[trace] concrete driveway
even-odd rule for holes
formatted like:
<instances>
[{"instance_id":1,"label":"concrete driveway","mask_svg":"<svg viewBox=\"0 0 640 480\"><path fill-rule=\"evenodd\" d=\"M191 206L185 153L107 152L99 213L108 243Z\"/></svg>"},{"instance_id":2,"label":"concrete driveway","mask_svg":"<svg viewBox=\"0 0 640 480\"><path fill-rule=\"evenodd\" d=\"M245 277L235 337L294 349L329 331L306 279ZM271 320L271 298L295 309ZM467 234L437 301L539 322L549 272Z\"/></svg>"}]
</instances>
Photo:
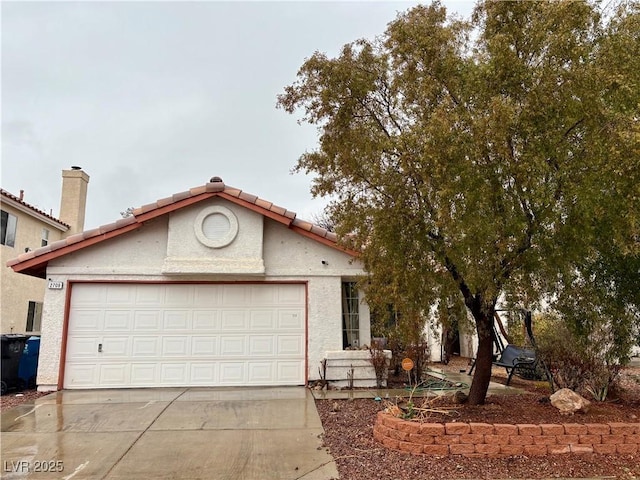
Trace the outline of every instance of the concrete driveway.
<instances>
[{"instance_id":1,"label":"concrete driveway","mask_svg":"<svg viewBox=\"0 0 640 480\"><path fill-rule=\"evenodd\" d=\"M338 477L337 468L332 458L321 445L322 426L311 393L303 387L282 387L278 388L174 388L153 389L61 391L3 412L1 416L1 451L3 479L172 479L286 479L325 480Z\"/></svg>"}]
</instances>

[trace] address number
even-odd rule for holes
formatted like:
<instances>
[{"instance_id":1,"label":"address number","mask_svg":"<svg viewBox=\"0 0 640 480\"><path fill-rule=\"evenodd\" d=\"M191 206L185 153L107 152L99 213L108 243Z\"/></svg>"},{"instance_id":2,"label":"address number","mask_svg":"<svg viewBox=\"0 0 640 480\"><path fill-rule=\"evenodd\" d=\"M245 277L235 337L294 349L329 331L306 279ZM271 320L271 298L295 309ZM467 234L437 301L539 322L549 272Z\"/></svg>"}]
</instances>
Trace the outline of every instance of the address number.
<instances>
[{"instance_id":1,"label":"address number","mask_svg":"<svg viewBox=\"0 0 640 480\"><path fill-rule=\"evenodd\" d=\"M49 289L63 289L64 283L63 281L49 281L48 286Z\"/></svg>"}]
</instances>

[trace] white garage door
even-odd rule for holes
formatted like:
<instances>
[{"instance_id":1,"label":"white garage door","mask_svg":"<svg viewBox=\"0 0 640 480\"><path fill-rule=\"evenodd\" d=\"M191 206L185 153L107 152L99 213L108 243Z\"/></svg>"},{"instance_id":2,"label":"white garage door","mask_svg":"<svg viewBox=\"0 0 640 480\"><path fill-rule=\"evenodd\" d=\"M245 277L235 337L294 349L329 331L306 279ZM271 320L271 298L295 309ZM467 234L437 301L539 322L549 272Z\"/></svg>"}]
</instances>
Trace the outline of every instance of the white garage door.
<instances>
[{"instance_id":1,"label":"white garage door","mask_svg":"<svg viewBox=\"0 0 640 480\"><path fill-rule=\"evenodd\" d=\"M75 284L72 291L64 379L64 388L89 388L186 386L302 385L305 380L305 290L303 285L284 284Z\"/></svg>"}]
</instances>

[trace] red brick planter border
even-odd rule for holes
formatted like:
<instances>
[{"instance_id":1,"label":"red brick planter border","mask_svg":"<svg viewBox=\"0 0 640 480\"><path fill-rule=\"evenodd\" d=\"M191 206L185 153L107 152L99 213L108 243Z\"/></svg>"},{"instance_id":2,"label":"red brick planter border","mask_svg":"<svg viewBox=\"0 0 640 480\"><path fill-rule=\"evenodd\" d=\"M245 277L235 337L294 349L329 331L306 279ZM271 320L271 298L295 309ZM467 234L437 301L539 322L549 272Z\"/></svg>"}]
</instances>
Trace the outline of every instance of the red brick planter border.
<instances>
[{"instance_id":1,"label":"red brick planter border","mask_svg":"<svg viewBox=\"0 0 640 480\"><path fill-rule=\"evenodd\" d=\"M373 431L374 439L390 449L421 455L462 455L472 457L495 457L499 456L596 453L605 454L634 454L640 452L640 423L579 424L575 423L555 424L497 424L452 422L448 423L422 423L403 420L382 412L378 412Z\"/></svg>"}]
</instances>

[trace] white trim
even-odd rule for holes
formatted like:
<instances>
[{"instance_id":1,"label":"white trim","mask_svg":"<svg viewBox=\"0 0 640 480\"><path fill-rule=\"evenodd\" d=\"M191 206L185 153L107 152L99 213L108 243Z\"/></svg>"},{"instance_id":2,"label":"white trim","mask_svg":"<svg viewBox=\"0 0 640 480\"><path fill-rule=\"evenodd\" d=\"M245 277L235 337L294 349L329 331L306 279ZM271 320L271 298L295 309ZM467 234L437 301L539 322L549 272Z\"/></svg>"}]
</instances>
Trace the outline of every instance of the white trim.
<instances>
[{"instance_id":1,"label":"white trim","mask_svg":"<svg viewBox=\"0 0 640 480\"><path fill-rule=\"evenodd\" d=\"M218 205L205 208L201 211L195 219L194 226L195 234L199 242L208 247L213 248L220 248L225 247L232 243L238 233L239 228L237 218L232 211L225 207ZM203 227L205 221L209 216L217 214L223 215L229 222L229 230L225 235L217 239L212 239L207 237L204 232Z\"/></svg>"},{"instance_id":2,"label":"white trim","mask_svg":"<svg viewBox=\"0 0 640 480\"><path fill-rule=\"evenodd\" d=\"M307 354L306 289L303 283L172 283L127 283L109 282L105 283L75 283L70 298L64 376L64 388L128 388L186 386L303 385L306 379L305 370Z\"/></svg>"}]
</instances>

